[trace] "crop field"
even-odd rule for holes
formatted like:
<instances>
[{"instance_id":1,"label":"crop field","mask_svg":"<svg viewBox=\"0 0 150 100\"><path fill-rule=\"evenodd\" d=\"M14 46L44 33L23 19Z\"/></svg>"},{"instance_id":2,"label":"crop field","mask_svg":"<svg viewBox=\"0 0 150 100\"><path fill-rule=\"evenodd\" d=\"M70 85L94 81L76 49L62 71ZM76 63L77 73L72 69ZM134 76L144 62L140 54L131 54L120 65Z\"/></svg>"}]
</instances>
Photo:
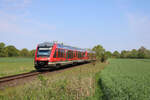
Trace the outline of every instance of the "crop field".
<instances>
[{"instance_id":1,"label":"crop field","mask_svg":"<svg viewBox=\"0 0 150 100\"><path fill-rule=\"evenodd\" d=\"M109 100L150 100L150 60L146 59L110 59L110 64L100 73L100 77L99 84L103 92L104 93L103 98Z\"/></svg>"},{"instance_id":2,"label":"crop field","mask_svg":"<svg viewBox=\"0 0 150 100\"><path fill-rule=\"evenodd\" d=\"M34 70L33 61L34 63L33 58L21 58L11 57L7 57L5 58L0 58L0 77L11 75L20 74L20 73L29 72L33 70Z\"/></svg>"}]
</instances>

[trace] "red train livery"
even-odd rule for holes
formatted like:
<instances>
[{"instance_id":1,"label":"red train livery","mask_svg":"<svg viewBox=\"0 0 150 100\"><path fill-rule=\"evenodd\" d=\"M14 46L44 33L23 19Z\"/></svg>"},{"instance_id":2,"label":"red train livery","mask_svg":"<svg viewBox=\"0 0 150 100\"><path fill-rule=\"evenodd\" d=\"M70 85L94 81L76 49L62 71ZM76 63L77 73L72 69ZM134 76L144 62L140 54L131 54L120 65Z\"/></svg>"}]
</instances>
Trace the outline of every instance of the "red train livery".
<instances>
[{"instance_id":1,"label":"red train livery","mask_svg":"<svg viewBox=\"0 0 150 100\"><path fill-rule=\"evenodd\" d=\"M85 50L87 49L83 49L70 46L64 45L59 43L55 43L43 42L45 43L38 44L37 49L36 47L35 58L35 68L38 70L50 69L52 67L59 67L63 65L72 64L84 63L89 62L95 60L96 60L95 53L96 52Z\"/></svg>"}]
</instances>

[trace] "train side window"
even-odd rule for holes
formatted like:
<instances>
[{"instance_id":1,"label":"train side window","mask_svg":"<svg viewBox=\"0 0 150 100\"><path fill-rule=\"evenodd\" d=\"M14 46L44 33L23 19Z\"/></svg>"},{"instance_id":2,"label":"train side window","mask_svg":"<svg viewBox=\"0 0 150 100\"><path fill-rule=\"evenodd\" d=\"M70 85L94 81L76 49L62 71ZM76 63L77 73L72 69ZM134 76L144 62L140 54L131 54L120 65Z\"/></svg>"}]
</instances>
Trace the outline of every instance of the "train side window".
<instances>
[{"instance_id":1,"label":"train side window","mask_svg":"<svg viewBox=\"0 0 150 100\"><path fill-rule=\"evenodd\" d=\"M65 56L67 60L68 57L68 50L65 50Z\"/></svg>"},{"instance_id":2,"label":"train side window","mask_svg":"<svg viewBox=\"0 0 150 100\"><path fill-rule=\"evenodd\" d=\"M58 49L58 58L60 58L60 49Z\"/></svg>"},{"instance_id":3,"label":"train side window","mask_svg":"<svg viewBox=\"0 0 150 100\"><path fill-rule=\"evenodd\" d=\"M62 49L60 49L60 58L62 58Z\"/></svg>"},{"instance_id":4,"label":"train side window","mask_svg":"<svg viewBox=\"0 0 150 100\"><path fill-rule=\"evenodd\" d=\"M61 49L61 56L63 59L64 55L63 57L64 54L64 50L62 49Z\"/></svg>"},{"instance_id":5,"label":"train side window","mask_svg":"<svg viewBox=\"0 0 150 100\"><path fill-rule=\"evenodd\" d=\"M78 57L77 54L77 50L76 53L76 57Z\"/></svg>"},{"instance_id":6,"label":"train side window","mask_svg":"<svg viewBox=\"0 0 150 100\"><path fill-rule=\"evenodd\" d=\"M78 52L78 58L80 58L81 54L82 53Z\"/></svg>"},{"instance_id":7,"label":"train side window","mask_svg":"<svg viewBox=\"0 0 150 100\"><path fill-rule=\"evenodd\" d=\"M58 47L56 50L56 58L58 58Z\"/></svg>"},{"instance_id":8,"label":"train side window","mask_svg":"<svg viewBox=\"0 0 150 100\"><path fill-rule=\"evenodd\" d=\"M74 57L76 57L76 51L74 51Z\"/></svg>"},{"instance_id":9,"label":"train side window","mask_svg":"<svg viewBox=\"0 0 150 100\"><path fill-rule=\"evenodd\" d=\"M68 49L67 56L68 54L68 60L70 57L70 51Z\"/></svg>"},{"instance_id":10,"label":"train side window","mask_svg":"<svg viewBox=\"0 0 150 100\"><path fill-rule=\"evenodd\" d=\"M54 53L53 59L54 58L56 58L56 52L57 48Z\"/></svg>"},{"instance_id":11,"label":"train side window","mask_svg":"<svg viewBox=\"0 0 150 100\"><path fill-rule=\"evenodd\" d=\"M60 49L60 59L62 56L62 49Z\"/></svg>"},{"instance_id":12,"label":"train side window","mask_svg":"<svg viewBox=\"0 0 150 100\"><path fill-rule=\"evenodd\" d=\"M73 51L71 51L71 58L73 58Z\"/></svg>"},{"instance_id":13,"label":"train side window","mask_svg":"<svg viewBox=\"0 0 150 100\"><path fill-rule=\"evenodd\" d=\"M65 58L65 50L63 48L63 58Z\"/></svg>"}]
</instances>

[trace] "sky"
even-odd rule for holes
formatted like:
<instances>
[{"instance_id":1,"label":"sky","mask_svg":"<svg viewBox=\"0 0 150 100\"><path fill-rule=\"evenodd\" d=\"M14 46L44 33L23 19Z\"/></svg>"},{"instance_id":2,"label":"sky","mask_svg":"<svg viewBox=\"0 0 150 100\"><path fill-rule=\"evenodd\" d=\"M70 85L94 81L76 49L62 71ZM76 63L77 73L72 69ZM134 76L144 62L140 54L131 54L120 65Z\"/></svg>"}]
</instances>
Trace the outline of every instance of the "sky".
<instances>
[{"instance_id":1,"label":"sky","mask_svg":"<svg viewBox=\"0 0 150 100\"><path fill-rule=\"evenodd\" d=\"M117 51L126 50L137 49L143 46L150 49L150 0L0 0L0 42L4 42L7 45L15 45L17 49L27 48L30 50L36 48L37 44L44 42L55 41L62 42L65 44L83 48L91 48L96 45L100 44L107 50L112 51L119 50Z\"/></svg>"}]
</instances>

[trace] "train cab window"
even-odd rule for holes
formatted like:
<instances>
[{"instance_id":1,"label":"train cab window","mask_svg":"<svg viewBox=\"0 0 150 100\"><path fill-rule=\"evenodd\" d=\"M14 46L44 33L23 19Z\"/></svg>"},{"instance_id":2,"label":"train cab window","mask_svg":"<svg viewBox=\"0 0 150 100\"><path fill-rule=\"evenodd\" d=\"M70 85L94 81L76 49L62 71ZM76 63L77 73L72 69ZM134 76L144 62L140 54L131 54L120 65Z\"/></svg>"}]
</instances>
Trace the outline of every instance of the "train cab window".
<instances>
[{"instance_id":1,"label":"train cab window","mask_svg":"<svg viewBox=\"0 0 150 100\"><path fill-rule=\"evenodd\" d=\"M49 57L52 49L52 47L40 47L38 48L37 57L43 57L41 56L45 57Z\"/></svg>"}]
</instances>

